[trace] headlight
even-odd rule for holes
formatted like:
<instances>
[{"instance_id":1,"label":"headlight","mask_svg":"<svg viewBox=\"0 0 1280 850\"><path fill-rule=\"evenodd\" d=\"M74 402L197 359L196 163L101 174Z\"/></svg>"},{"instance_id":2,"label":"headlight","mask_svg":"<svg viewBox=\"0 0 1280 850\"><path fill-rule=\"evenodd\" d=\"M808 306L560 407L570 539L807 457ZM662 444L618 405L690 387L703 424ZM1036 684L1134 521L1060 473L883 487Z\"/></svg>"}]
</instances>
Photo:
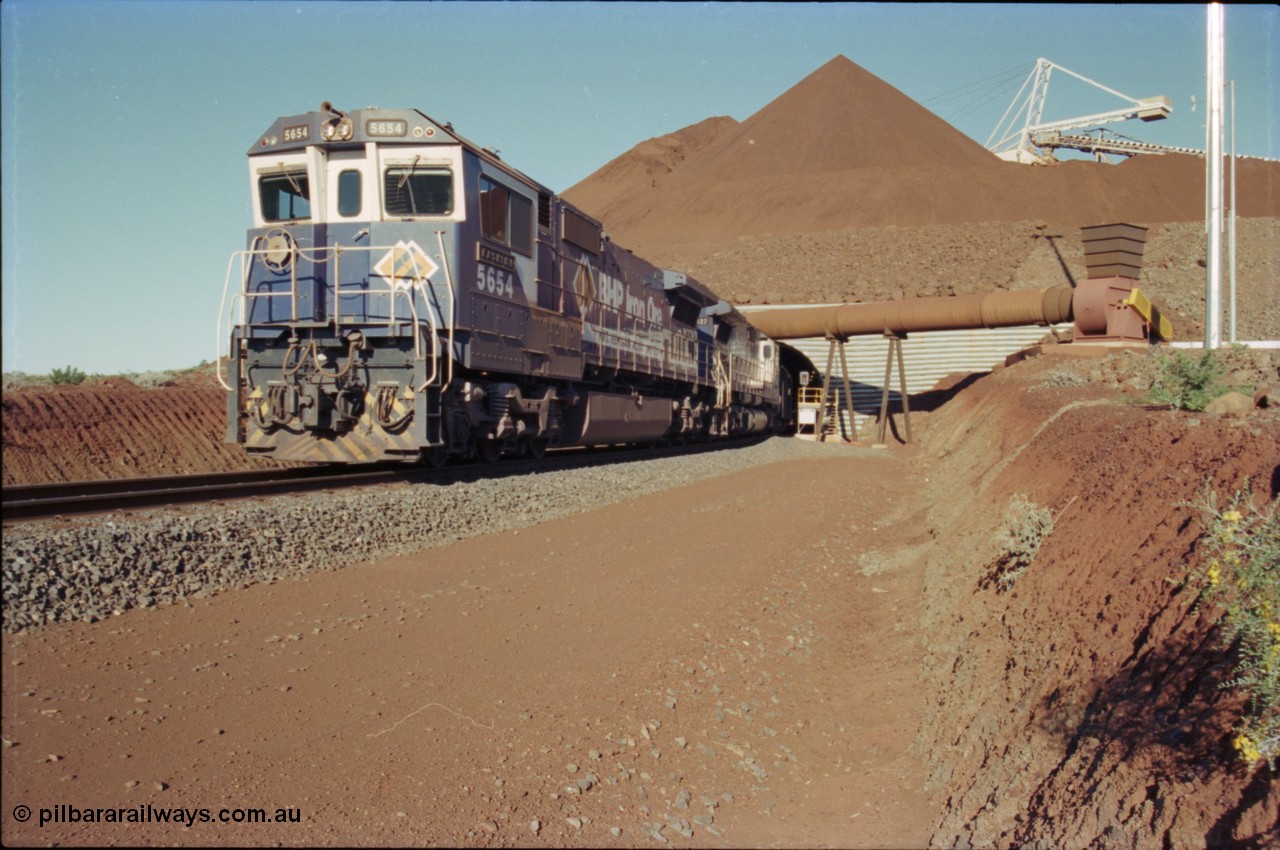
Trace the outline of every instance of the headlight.
<instances>
[{"instance_id":1,"label":"headlight","mask_svg":"<svg viewBox=\"0 0 1280 850\"><path fill-rule=\"evenodd\" d=\"M346 141L353 138L354 130L352 122L346 117L339 120L326 123L322 129L322 136L325 141Z\"/></svg>"}]
</instances>

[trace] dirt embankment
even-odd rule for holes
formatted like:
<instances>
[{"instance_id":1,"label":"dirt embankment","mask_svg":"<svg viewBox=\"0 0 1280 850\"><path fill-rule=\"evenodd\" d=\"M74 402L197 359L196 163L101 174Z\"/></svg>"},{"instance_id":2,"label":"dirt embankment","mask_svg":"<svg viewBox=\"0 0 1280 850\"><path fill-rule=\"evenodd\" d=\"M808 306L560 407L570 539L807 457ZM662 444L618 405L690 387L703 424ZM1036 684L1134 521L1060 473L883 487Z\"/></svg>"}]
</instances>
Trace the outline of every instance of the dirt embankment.
<instances>
[{"instance_id":1,"label":"dirt embankment","mask_svg":"<svg viewBox=\"0 0 1280 850\"><path fill-rule=\"evenodd\" d=\"M1021 364L981 380L935 414L917 451L929 481L928 524L935 541L925 554L923 687L928 696L918 742L929 762L928 787L947 798L932 841L936 845L1082 847L1264 847L1280 838L1280 787L1265 766L1248 771L1230 748L1230 729L1243 704L1238 692L1220 688L1232 671L1213 612L1195 607L1195 590L1181 581L1200 557L1197 503L1207 486L1226 496L1249 485L1258 506L1277 498L1280 482L1280 416L1264 411L1236 420L1117 404L1095 384L1065 390L1048 387L1061 364L1047 362ZM1030 568L1008 585L993 580L996 531L1015 492L1053 511L1056 522Z\"/></svg>"},{"instance_id":2,"label":"dirt embankment","mask_svg":"<svg viewBox=\"0 0 1280 850\"><path fill-rule=\"evenodd\" d=\"M266 468L270 463L247 457L240 447L223 443L226 416L225 393L208 375L200 374L164 387L142 388L121 377L75 385L6 387L3 399L3 482L5 486L54 482L186 474Z\"/></svg>"}]
</instances>

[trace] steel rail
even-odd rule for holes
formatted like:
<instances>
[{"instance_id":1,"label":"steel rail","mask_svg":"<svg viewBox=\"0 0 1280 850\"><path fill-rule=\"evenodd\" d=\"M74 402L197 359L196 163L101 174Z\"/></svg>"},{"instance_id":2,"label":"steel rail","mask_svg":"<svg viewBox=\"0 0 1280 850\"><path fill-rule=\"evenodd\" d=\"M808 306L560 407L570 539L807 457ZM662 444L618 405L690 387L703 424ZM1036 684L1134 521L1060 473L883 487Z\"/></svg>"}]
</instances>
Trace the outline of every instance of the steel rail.
<instances>
[{"instance_id":1,"label":"steel rail","mask_svg":"<svg viewBox=\"0 0 1280 850\"><path fill-rule=\"evenodd\" d=\"M341 469L314 467L172 476L53 483L4 487L0 495L4 521L205 501L222 498L239 498L268 493L306 490L329 486L348 486L360 477L387 475L386 467L364 465Z\"/></svg>"},{"instance_id":2,"label":"steel rail","mask_svg":"<svg viewBox=\"0 0 1280 850\"><path fill-rule=\"evenodd\" d=\"M145 478L137 478L11 486L0 491L3 522L18 521L154 507L305 492L314 490L401 483L453 482L663 458L719 449L739 448L762 439L758 434L738 440L720 440L665 447L609 447L593 449L573 448L556 450L545 459L505 458L493 463L470 462L436 468L403 464L372 464L344 467L328 466Z\"/></svg>"}]
</instances>

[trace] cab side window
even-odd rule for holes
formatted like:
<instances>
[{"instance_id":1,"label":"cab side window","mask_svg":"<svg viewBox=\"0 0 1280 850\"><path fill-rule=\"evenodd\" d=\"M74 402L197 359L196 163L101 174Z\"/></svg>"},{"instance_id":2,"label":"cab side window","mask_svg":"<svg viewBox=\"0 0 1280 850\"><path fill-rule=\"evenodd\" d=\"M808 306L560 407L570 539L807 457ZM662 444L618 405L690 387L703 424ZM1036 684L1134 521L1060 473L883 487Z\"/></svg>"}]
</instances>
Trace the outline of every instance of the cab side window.
<instances>
[{"instance_id":1,"label":"cab side window","mask_svg":"<svg viewBox=\"0 0 1280 850\"><path fill-rule=\"evenodd\" d=\"M482 233L486 238L512 248L526 255L532 255L533 234L532 229L532 201L481 175L480 180L480 213Z\"/></svg>"}]
</instances>

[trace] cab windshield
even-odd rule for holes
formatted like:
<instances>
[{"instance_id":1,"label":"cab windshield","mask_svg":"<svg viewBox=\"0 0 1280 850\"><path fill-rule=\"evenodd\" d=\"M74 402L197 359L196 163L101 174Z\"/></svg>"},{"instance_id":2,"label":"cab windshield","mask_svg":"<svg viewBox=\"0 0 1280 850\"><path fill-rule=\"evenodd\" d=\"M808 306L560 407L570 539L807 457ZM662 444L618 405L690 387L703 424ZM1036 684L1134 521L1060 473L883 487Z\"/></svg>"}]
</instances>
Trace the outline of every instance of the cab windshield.
<instances>
[{"instance_id":1,"label":"cab windshield","mask_svg":"<svg viewBox=\"0 0 1280 850\"><path fill-rule=\"evenodd\" d=\"M310 206L309 184L305 168L261 176L259 180L259 195L263 219L272 222L309 219L311 215Z\"/></svg>"},{"instance_id":2,"label":"cab windshield","mask_svg":"<svg viewBox=\"0 0 1280 850\"><path fill-rule=\"evenodd\" d=\"M453 210L453 181L451 171L447 168L408 165L388 167L384 173L384 199L386 214L394 216L449 215Z\"/></svg>"}]
</instances>

